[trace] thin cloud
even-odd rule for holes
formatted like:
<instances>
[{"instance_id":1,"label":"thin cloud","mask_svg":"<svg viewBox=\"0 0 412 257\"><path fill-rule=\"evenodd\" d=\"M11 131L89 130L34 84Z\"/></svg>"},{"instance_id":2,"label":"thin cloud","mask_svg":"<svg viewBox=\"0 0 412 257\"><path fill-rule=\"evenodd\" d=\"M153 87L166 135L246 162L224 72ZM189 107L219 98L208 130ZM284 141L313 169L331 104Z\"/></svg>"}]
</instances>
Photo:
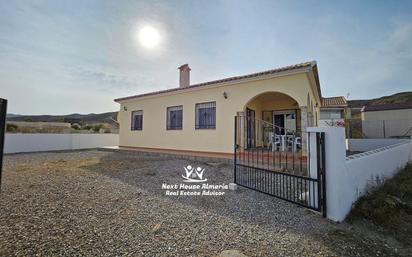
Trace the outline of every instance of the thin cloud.
<instances>
[{"instance_id":1,"label":"thin cloud","mask_svg":"<svg viewBox=\"0 0 412 257\"><path fill-rule=\"evenodd\" d=\"M103 86L103 89L106 90L116 91L122 89L133 89L138 85L141 80L141 78L126 76L128 75L110 73L108 72L88 69L83 67L76 67L71 70L71 74L76 78L85 81L83 82L88 82L94 85L99 85Z\"/></svg>"}]
</instances>

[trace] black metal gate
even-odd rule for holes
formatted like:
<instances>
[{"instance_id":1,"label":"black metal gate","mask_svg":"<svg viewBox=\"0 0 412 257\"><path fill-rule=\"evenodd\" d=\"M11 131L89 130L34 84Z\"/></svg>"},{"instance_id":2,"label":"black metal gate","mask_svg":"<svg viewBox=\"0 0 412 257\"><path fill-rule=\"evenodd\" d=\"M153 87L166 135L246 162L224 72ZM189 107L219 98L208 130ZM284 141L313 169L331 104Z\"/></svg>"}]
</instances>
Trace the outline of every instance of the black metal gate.
<instances>
[{"instance_id":1,"label":"black metal gate","mask_svg":"<svg viewBox=\"0 0 412 257\"><path fill-rule=\"evenodd\" d=\"M3 153L4 145L5 129L6 131L5 125L6 121L7 105L7 100L0 98L0 190L1 188L1 183L2 171Z\"/></svg>"},{"instance_id":2,"label":"black metal gate","mask_svg":"<svg viewBox=\"0 0 412 257\"><path fill-rule=\"evenodd\" d=\"M297 130L289 130L285 128L280 129L276 126L265 121L246 116L235 116L234 182L238 185L264 193L323 213L323 216L326 216L325 150L324 140L325 136L323 132L304 132ZM254 147L250 147L248 143L248 128L249 124L255 124L256 140ZM283 134L279 135L277 131L282 131ZM250 119L255 119L251 123Z\"/></svg>"}]
</instances>

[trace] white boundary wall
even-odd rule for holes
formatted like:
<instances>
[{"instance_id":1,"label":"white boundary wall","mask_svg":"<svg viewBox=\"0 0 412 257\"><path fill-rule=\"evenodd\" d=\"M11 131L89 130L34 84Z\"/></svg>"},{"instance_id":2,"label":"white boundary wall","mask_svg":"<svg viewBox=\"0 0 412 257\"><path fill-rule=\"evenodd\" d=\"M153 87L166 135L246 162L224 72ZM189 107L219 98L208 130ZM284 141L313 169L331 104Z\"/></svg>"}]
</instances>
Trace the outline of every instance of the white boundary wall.
<instances>
[{"instance_id":1,"label":"white boundary wall","mask_svg":"<svg viewBox=\"0 0 412 257\"><path fill-rule=\"evenodd\" d=\"M118 134L5 134L5 142L4 153L11 153L32 152L45 151L66 150L83 149L107 146L118 146Z\"/></svg>"},{"instance_id":2,"label":"white boundary wall","mask_svg":"<svg viewBox=\"0 0 412 257\"><path fill-rule=\"evenodd\" d=\"M346 139L347 143L347 149L351 151L368 151L387 146L397 144L401 142L406 142L409 140L407 139Z\"/></svg>"},{"instance_id":3,"label":"white boundary wall","mask_svg":"<svg viewBox=\"0 0 412 257\"><path fill-rule=\"evenodd\" d=\"M343 220L350 211L355 201L366 192L374 178L378 177L386 179L390 178L400 169L404 167L407 163L412 161L412 140L406 140L399 143L392 145L355 155L346 158L346 151L345 132L343 128L329 127L317 127L306 129L311 132L325 132L325 152L327 207L327 217L332 220L339 222Z\"/></svg>"}]
</instances>

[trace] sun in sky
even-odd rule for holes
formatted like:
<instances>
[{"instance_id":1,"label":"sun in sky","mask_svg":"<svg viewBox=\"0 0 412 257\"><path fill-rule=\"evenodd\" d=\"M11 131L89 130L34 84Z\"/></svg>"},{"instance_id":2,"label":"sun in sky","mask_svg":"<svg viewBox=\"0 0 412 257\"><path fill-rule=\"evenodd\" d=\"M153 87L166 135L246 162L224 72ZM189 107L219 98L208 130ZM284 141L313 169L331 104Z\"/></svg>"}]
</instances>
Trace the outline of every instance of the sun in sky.
<instances>
[{"instance_id":1,"label":"sun in sky","mask_svg":"<svg viewBox=\"0 0 412 257\"><path fill-rule=\"evenodd\" d=\"M145 25L138 29L138 40L141 45L146 48L155 48L160 42L160 35L158 29L150 25Z\"/></svg>"}]
</instances>

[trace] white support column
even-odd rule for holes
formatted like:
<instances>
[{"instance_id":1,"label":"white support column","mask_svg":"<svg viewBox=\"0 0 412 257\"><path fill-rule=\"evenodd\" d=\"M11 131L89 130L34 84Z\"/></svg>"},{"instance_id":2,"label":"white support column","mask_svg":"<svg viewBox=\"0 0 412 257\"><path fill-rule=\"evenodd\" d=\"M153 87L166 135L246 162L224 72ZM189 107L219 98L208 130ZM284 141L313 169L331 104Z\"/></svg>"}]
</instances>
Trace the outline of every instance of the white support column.
<instances>
[{"instance_id":1,"label":"white support column","mask_svg":"<svg viewBox=\"0 0 412 257\"><path fill-rule=\"evenodd\" d=\"M308 148L307 147L307 134L305 134L305 130L306 131L308 126L307 119L307 107L305 106L300 106L300 120L301 118L300 127L301 125L300 129L302 132L302 136L301 134L302 140L302 149L303 153L306 153Z\"/></svg>"},{"instance_id":2,"label":"white support column","mask_svg":"<svg viewBox=\"0 0 412 257\"><path fill-rule=\"evenodd\" d=\"M239 145L241 148L242 151L244 149L246 145L246 141L245 136L246 138L245 123L245 113L242 111L238 111L240 112L237 112L238 121L237 126L238 126L237 130L238 134L237 134L239 138L238 139Z\"/></svg>"},{"instance_id":3,"label":"white support column","mask_svg":"<svg viewBox=\"0 0 412 257\"><path fill-rule=\"evenodd\" d=\"M345 160L346 160L345 132L344 128L336 127L311 127L307 129L310 132L325 132L325 162L326 184L327 216L330 220L341 222L344 218L348 211L341 207L351 205L346 201L344 188L349 179L347 176ZM316 154L311 153L310 154L310 176L317 174ZM312 137L311 140L311 145L317 145L312 143Z\"/></svg>"},{"instance_id":4,"label":"white support column","mask_svg":"<svg viewBox=\"0 0 412 257\"><path fill-rule=\"evenodd\" d=\"M316 132L308 132L307 134L308 150L309 172L309 177L314 179L318 179L318 174L317 169L318 171L317 160L317 151L316 136ZM310 206L316 208L318 208L318 187L317 183L313 183L313 187L311 183L309 190L310 189L309 195L307 196L310 196ZM310 129L312 128L307 128Z\"/></svg>"}]
</instances>

